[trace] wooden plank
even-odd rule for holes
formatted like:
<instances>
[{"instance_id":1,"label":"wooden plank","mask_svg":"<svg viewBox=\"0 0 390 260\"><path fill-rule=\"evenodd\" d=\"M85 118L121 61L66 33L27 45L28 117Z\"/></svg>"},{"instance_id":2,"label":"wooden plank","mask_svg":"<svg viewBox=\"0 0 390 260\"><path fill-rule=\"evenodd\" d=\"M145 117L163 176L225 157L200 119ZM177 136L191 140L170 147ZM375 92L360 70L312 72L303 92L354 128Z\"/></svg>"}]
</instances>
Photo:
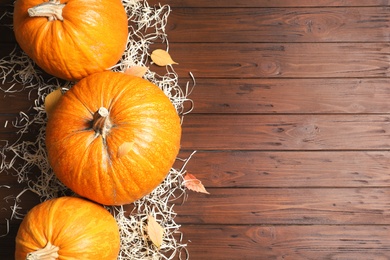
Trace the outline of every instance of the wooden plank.
<instances>
[{"instance_id":1,"label":"wooden plank","mask_svg":"<svg viewBox=\"0 0 390 260\"><path fill-rule=\"evenodd\" d=\"M380 7L352 8L244 8L238 9L224 8L177 8L170 14L167 29L169 36L170 42L286 42L286 38L290 42L386 42L389 35L387 27L389 20L388 7ZM14 42L15 38L12 29L8 27L12 24L12 17L8 15L1 19L0 33L2 42ZM0 7L0 14L13 11L9 8ZM229 24L229 30L226 30L226 24ZM206 19L209 23L203 23ZM245 30L241 30L244 25Z\"/></svg>"},{"instance_id":2,"label":"wooden plank","mask_svg":"<svg viewBox=\"0 0 390 260\"><path fill-rule=\"evenodd\" d=\"M249 79L205 79L201 78L196 80L196 84L189 96L194 102L194 106L193 113L260 113L264 114L273 113L330 113L334 114L341 113L387 113L390 109L390 81L388 78L370 79L360 79L356 78L340 79Z\"/></svg>"},{"instance_id":3,"label":"wooden plank","mask_svg":"<svg viewBox=\"0 0 390 260\"><path fill-rule=\"evenodd\" d=\"M233 188L246 187L250 188L269 187L390 187L390 181L389 168L390 162L390 151L376 152L357 152L353 151L347 152L303 152L299 151L289 152L231 151L222 152L216 151L200 151L195 153L186 165L186 170L194 175L203 182L206 188ZM187 158L188 154L181 153L181 158Z\"/></svg>"},{"instance_id":4,"label":"wooden plank","mask_svg":"<svg viewBox=\"0 0 390 260\"><path fill-rule=\"evenodd\" d=\"M8 6L4 6L0 4L0 41L3 43L8 43L15 42L15 39L14 34L12 28L13 21L12 20L12 12L13 12L12 8Z\"/></svg>"},{"instance_id":5,"label":"wooden plank","mask_svg":"<svg viewBox=\"0 0 390 260\"><path fill-rule=\"evenodd\" d=\"M5 224L6 220L8 220L10 224L15 225L19 224L21 220L24 216L31 208L40 203L40 199L38 195L30 191L24 191L27 187L27 185L8 185L11 187L7 187L7 185L0 185L0 191L2 196L0 202L0 224ZM13 209L15 209L15 213L13 213ZM18 199L15 197L18 196Z\"/></svg>"},{"instance_id":6,"label":"wooden plank","mask_svg":"<svg viewBox=\"0 0 390 260\"><path fill-rule=\"evenodd\" d=\"M390 58L390 43L268 43L201 43L197 44L181 43L171 43L170 52L172 56L180 65L174 66L180 77L188 76L189 71L193 73L196 78L319 78L332 78L355 77L359 78L386 77L390 76L390 68L387 63ZM0 51L0 57L4 57L13 49L13 45L6 45ZM152 65L151 69L157 72L163 72L163 68Z\"/></svg>"},{"instance_id":7,"label":"wooden plank","mask_svg":"<svg viewBox=\"0 0 390 260\"><path fill-rule=\"evenodd\" d=\"M194 101L194 108L193 113L260 113L264 114L273 113L386 113L390 110L390 80L386 78L374 79L358 79L354 78L342 79L212 79L196 79L196 85L189 97ZM17 92L7 94L0 90L0 112L9 113L30 112L38 93L34 90L23 90L22 86L18 85L11 89ZM0 85L4 89L10 88L10 84ZM188 109L190 104L186 103Z\"/></svg>"},{"instance_id":8,"label":"wooden plank","mask_svg":"<svg viewBox=\"0 0 390 260\"><path fill-rule=\"evenodd\" d=\"M389 35L387 25L390 19L388 8L381 6L360 8L353 7L331 8L224 8L175 8L169 16L169 22L167 28L170 42L287 42L309 42L385 42ZM1 19L0 32L2 42L15 42L13 30L8 26L12 24L12 15L7 15ZM0 15L6 12L12 12L12 8L0 7ZM229 30L226 29L226 24L229 24Z\"/></svg>"},{"instance_id":9,"label":"wooden plank","mask_svg":"<svg viewBox=\"0 0 390 260\"><path fill-rule=\"evenodd\" d=\"M321 226L252 226L214 225L210 226L198 225L183 225L181 229L184 234L184 241L191 240L188 243L189 259L213 259L217 260L232 259L319 259L340 259L369 260L387 259L390 254L390 239L389 235L390 230L390 226L329 226L325 225Z\"/></svg>"},{"instance_id":10,"label":"wooden plank","mask_svg":"<svg viewBox=\"0 0 390 260\"><path fill-rule=\"evenodd\" d=\"M148 0L148 2L151 6L161 4L168 4L173 7L177 7L181 6L188 7L293 7L300 6L304 7L319 6L332 6L336 7L341 6L386 6L390 5L389 0L367 0L363 1L359 0L351 0L347 1L343 0L303 0L292 2L289 0L280 0L276 1L266 0L248 0L244 1L238 0L231 0L227 1L217 0L212 1L202 0L195 1L191 0L169 0L164 1L158 0ZM12 5L13 0L0 0L0 5Z\"/></svg>"},{"instance_id":11,"label":"wooden plank","mask_svg":"<svg viewBox=\"0 0 390 260\"><path fill-rule=\"evenodd\" d=\"M5 142L5 140L0 140L0 149L1 153L0 162L0 187L9 188L18 188L22 187L23 189L28 187L30 183L26 182L27 177L29 181L36 182L40 177L42 173L40 168L32 163L26 161L24 153L28 150L36 149L37 145L38 144L34 144L36 137L32 138L29 136L31 140L27 140L27 139L24 135L21 140L23 140L18 142L18 146L19 151L14 152L15 147L11 145L5 147L1 147ZM33 151L29 151L31 155L30 158L35 156ZM26 151L21 148L22 142L24 142L23 144ZM35 157L43 156L37 153L36 152ZM40 162L35 161L36 164ZM24 158L20 158L24 156Z\"/></svg>"},{"instance_id":12,"label":"wooden plank","mask_svg":"<svg viewBox=\"0 0 390 260\"><path fill-rule=\"evenodd\" d=\"M29 139L36 134L40 127L38 124L33 124L29 125L30 120L32 120L35 114L31 113L25 113L21 110L21 114L0 114L0 134L2 137L0 140L7 140L10 142L12 142L18 138L20 133L25 131L26 135L24 136ZM0 142L0 147L2 145Z\"/></svg>"},{"instance_id":13,"label":"wooden plank","mask_svg":"<svg viewBox=\"0 0 390 260\"><path fill-rule=\"evenodd\" d=\"M204 43L196 44L172 43L170 47L171 57L181 65L174 67L180 75L188 75L188 72L192 72L196 78L268 78L272 77L293 78L326 78L357 77L361 78L380 77L388 77L390 73L388 62L390 58L390 44L386 43L290 43Z\"/></svg>"},{"instance_id":14,"label":"wooden plank","mask_svg":"<svg viewBox=\"0 0 390 260\"><path fill-rule=\"evenodd\" d=\"M2 169L0 173L0 187L3 186L4 188L11 187L18 187L21 185L27 187L27 185L26 183L22 184L19 183L19 180L17 176L17 167L20 167L20 164L15 163L15 168L6 169ZM33 171L32 169L31 174L40 174L36 171ZM1 192L2 197L5 197L3 192Z\"/></svg>"},{"instance_id":15,"label":"wooden plank","mask_svg":"<svg viewBox=\"0 0 390 260\"><path fill-rule=\"evenodd\" d=\"M246 225L259 224L290 225L294 224L307 225L321 225L326 224L349 225L357 224L366 225L390 225L390 205L388 201L390 194L390 188L304 188L298 189L276 188L260 188L256 189L250 188L209 188L209 194L192 193L182 205L175 207L177 213L176 222L186 224L237 224Z\"/></svg>"},{"instance_id":16,"label":"wooden plank","mask_svg":"<svg viewBox=\"0 0 390 260\"><path fill-rule=\"evenodd\" d=\"M388 65L390 44L386 43L263 43L204 43L200 44L173 43L169 46L172 57L181 65L173 67L181 77L188 76L189 71L193 73L196 78L267 78L271 77L294 78L315 78L368 77L389 77L390 69ZM0 50L0 57L5 57L14 47L5 45L5 48ZM163 73L163 69L153 65L151 69Z\"/></svg>"},{"instance_id":17,"label":"wooden plank","mask_svg":"<svg viewBox=\"0 0 390 260\"><path fill-rule=\"evenodd\" d=\"M239 8L266 7L271 8L278 7L276 8L285 7L340 7L351 6L355 7L374 6L390 6L390 0L367 0L363 1L359 0L347 0L349 1L341 0L302 0L298 1L282 0L275 1L269 0L248 0L244 1L238 0L228 0L230 1L216 0L212 1L202 0L195 1L191 0L171 0L163 2L158 0L149 0L150 5L162 3L160 4L168 4L172 7L191 7L195 8L212 7L220 7L218 8L229 7ZM10 1L8 0L0 0L3 1Z\"/></svg>"},{"instance_id":18,"label":"wooden plank","mask_svg":"<svg viewBox=\"0 0 390 260\"><path fill-rule=\"evenodd\" d=\"M20 112L29 113L33 112L32 109L35 105L35 100L37 99L38 95L37 91L31 89L27 90L20 84L14 84L7 83L3 84L0 84L0 113L13 114L17 114Z\"/></svg>"},{"instance_id":19,"label":"wooden plank","mask_svg":"<svg viewBox=\"0 0 390 260\"><path fill-rule=\"evenodd\" d=\"M358 8L354 7L344 8L325 8L320 8L175 8L170 16L167 28L170 42L287 42L388 42L389 34L390 13L388 7L374 7Z\"/></svg>"},{"instance_id":20,"label":"wooden plank","mask_svg":"<svg viewBox=\"0 0 390 260\"><path fill-rule=\"evenodd\" d=\"M9 7L13 6L14 0L0 0L0 6L3 7Z\"/></svg>"},{"instance_id":21,"label":"wooden plank","mask_svg":"<svg viewBox=\"0 0 390 260\"><path fill-rule=\"evenodd\" d=\"M8 260L14 259L15 243L15 239L19 226L20 225L16 224L7 225L5 221L3 222L2 220L0 227L0 243L1 247L0 254L0 259Z\"/></svg>"},{"instance_id":22,"label":"wooden plank","mask_svg":"<svg viewBox=\"0 0 390 260\"><path fill-rule=\"evenodd\" d=\"M389 230L388 226L264 226L206 225L183 225L181 229L184 235L182 243L188 243L189 259L257 259L260 255L262 259L276 259L282 255L286 259L344 259L367 260L386 259L390 249ZM0 237L0 243L6 249L0 251L0 259L13 259L14 249L14 243L11 237L15 237L18 226L11 225L10 234L6 237ZM211 236L213 239L204 239Z\"/></svg>"},{"instance_id":23,"label":"wooden plank","mask_svg":"<svg viewBox=\"0 0 390 260\"><path fill-rule=\"evenodd\" d=\"M390 117L386 115L341 115L337 116L331 115L204 115L188 114L184 120L182 142L182 148L190 150L305 150L386 150L390 148Z\"/></svg>"},{"instance_id":24,"label":"wooden plank","mask_svg":"<svg viewBox=\"0 0 390 260\"><path fill-rule=\"evenodd\" d=\"M6 132L0 134L0 149L5 149L3 148L8 147L11 145L15 143L19 143L22 141L27 141L27 142L36 140L36 134L37 136L36 127L31 126L33 127L29 128L30 131L22 135L14 128L10 131L6 131Z\"/></svg>"}]
</instances>

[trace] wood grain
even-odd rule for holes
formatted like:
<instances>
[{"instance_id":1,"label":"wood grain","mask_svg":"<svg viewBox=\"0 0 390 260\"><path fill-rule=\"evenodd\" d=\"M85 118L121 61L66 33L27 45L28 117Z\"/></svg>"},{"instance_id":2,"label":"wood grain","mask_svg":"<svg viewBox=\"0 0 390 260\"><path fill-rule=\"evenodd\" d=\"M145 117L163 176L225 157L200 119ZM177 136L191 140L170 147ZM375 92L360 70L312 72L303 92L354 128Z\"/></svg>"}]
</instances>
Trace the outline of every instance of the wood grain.
<instances>
[{"instance_id":1,"label":"wood grain","mask_svg":"<svg viewBox=\"0 0 390 260\"><path fill-rule=\"evenodd\" d=\"M278 78L266 79L215 79L211 80L201 78L196 80L196 85L189 96L194 102L193 113L238 113L271 114L275 113L302 114L330 113L334 114L347 113L388 113L390 109L390 82L389 78L367 79L352 78L310 79L282 79ZM191 106L187 104L188 109Z\"/></svg>"},{"instance_id":2,"label":"wood grain","mask_svg":"<svg viewBox=\"0 0 390 260\"><path fill-rule=\"evenodd\" d=\"M13 259L14 254L15 250L15 243L14 239L10 239L10 237L15 238L16 236L19 225L10 225L5 221L0 223L0 243L1 247L0 254L0 259L9 260Z\"/></svg>"},{"instance_id":3,"label":"wood grain","mask_svg":"<svg viewBox=\"0 0 390 260\"><path fill-rule=\"evenodd\" d=\"M311 42L389 42L388 25L390 21L390 7L377 7L355 8L351 7L341 8L265 8L261 8L175 8L170 17L168 32L170 42L287 42ZM209 21L203 24L205 20Z\"/></svg>"},{"instance_id":4,"label":"wood grain","mask_svg":"<svg viewBox=\"0 0 390 260\"><path fill-rule=\"evenodd\" d=\"M291 151L298 150L386 150L390 148L390 117L386 115L340 115L336 117L332 115L212 115L198 115L192 114L184 119L182 145L183 149L204 150L287 150Z\"/></svg>"},{"instance_id":5,"label":"wood grain","mask_svg":"<svg viewBox=\"0 0 390 260\"><path fill-rule=\"evenodd\" d=\"M243 7L247 8L256 7L266 7L270 8L275 7L329 7L329 6L336 7L353 6L357 7L368 6L390 6L389 0L367 0L363 1L359 0L302 0L298 1L282 0L275 1L269 0L248 0L244 1L238 0L217 0L213 1L203 0L194 1L190 0L170 0L169 5L173 7L192 7L196 8L209 7L229 7L238 8ZM151 0L150 3L153 4L157 4L161 2L158 0ZM5 2L9 2L11 0L0 0Z\"/></svg>"},{"instance_id":6,"label":"wood grain","mask_svg":"<svg viewBox=\"0 0 390 260\"><path fill-rule=\"evenodd\" d=\"M1 85L0 96L0 111L3 111L10 115L10 118L16 118L16 115L21 112L28 113L35 112L31 109L35 106L35 101L38 95L36 90L29 89L29 90L25 89L22 85L16 84L15 85L6 83ZM12 102L7 102L8 100L12 100ZM41 102L36 104L42 104Z\"/></svg>"},{"instance_id":7,"label":"wood grain","mask_svg":"<svg viewBox=\"0 0 390 260\"><path fill-rule=\"evenodd\" d=\"M180 75L188 77L188 73L192 72L196 78L293 78L297 78L364 77L368 78L387 77L390 73L388 62L390 55L389 51L390 43L320 43L316 44L302 43L255 43L251 44L243 43L239 44L227 43L202 43L196 44L170 43L172 57L181 65L174 67ZM5 56L15 46L9 46L5 49L0 51L0 57ZM153 69L158 69L154 64Z\"/></svg>"},{"instance_id":8,"label":"wood grain","mask_svg":"<svg viewBox=\"0 0 390 260\"><path fill-rule=\"evenodd\" d=\"M271 78L275 77L282 78L318 78L363 77L367 78L378 77L388 77L390 73L389 61L390 57L390 43L274 43L244 43L240 44L226 43L204 43L194 44L172 43L170 47L172 56L180 65L175 68L180 75L186 75L191 72L198 78Z\"/></svg>"},{"instance_id":9,"label":"wood grain","mask_svg":"<svg viewBox=\"0 0 390 260\"><path fill-rule=\"evenodd\" d=\"M309 78L352 77L381 78L389 76L390 70L388 63L390 56L390 43L384 43L298 43L202 43L196 44L172 43L170 54L181 66L173 66L179 75L188 77L190 71L197 78ZM9 45L0 50L0 57L5 57L15 46ZM161 68L153 64L152 69L162 72Z\"/></svg>"},{"instance_id":10,"label":"wood grain","mask_svg":"<svg viewBox=\"0 0 390 260\"><path fill-rule=\"evenodd\" d=\"M266 260L277 259L285 259L292 260L301 259L305 260L322 259L386 260L390 254L390 238L388 235L390 231L388 226L331 226L327 225L321 226L299 226L293 225L285 226L271 225L273 226L261 225L253 225L249 226L239 225L212 225L208 226L200 225L183 225L184 241L189 240L188 247L190 259L237 259L236 256L240 259L262 259Z\"/></svg>"},{"instance_id":11,"label":"wood grain","mask_svg":"<svg viewBox=\"0 0 390 260\"><path fill-rule=\"evenodd\" d=\"M264 0L249 0L245 1L235 0L224 1L220 0L211 1L203 0L194 1L190 0L169 0L169 5L173 7L230 7L295 7L299 6L303 7L328 6L338 7L347 6L389 6L390 4L389 0L367 0L363 1L357 0L323 0L319 1L315 0L303 0L292 2L289 0L280 0L276 1ZM13 0L0 0L0 5L12 5ZM147 2L152 5L165 4L159 0L151 0Z\"/></svg>"},{"instance_id":12,"label":"wood grain","mask_svg":"<svg viewBox=\"0 0 390 260\"><path fill-rule=\"evenodd\" d=\"M290 42L333 42L337 41L352 42L389 42L387 27L390 20L389 7L382 6L331 8L280 8L276 9L265 6L260 6L256 8L202 8L176 7L169 17L169 25L167 29L170 42L286 42L286 38ZM14 42L15 38L11 28L13 8L0 5L0 15L6 12L9 14L1 18L0 33L3 42ZM205 19L209 23L202 23ZM226 29L226 24L230 25Z\"/></svg>"},{"instance_id":13,"label":"wood grain","mask_svg":"<svg viewBox=\"0 0 390 260\"><path fill-rule=\"evenodd\" d=\"M11 6L5 6L0 3L0 32L1 42L4 43L4 42L9 43L14 43L15 41L14 32L13 34L12 25L13 21L12 20L12 14L13 10Z\"/></svg>"},{"instance_id":14,"label":"wood grain","mask_svg":"<svg viewBox=\"0 0 390 260\"><path fill-rule=\"evenodd\" d=\"M196 80L196 84L191 93L188 97L194 101L192 113L220 113L271 114L275 113L292 114L314 114L318 113L347 114L371 113L380 114L387 113L390 109L390 80L386 78L368 79L351 78L347 79L281 79L277 78L267 79L216 79L212 80L201 78ZM21 111L30 113L37 95L37 90L33 89L26 90L20 85L13 86L7 83L2 85L2 89L11 89L11 93L0 92L0 111L7 111L7 114L17 114ZM186 102L186 108L190 108L191 104ZM184 79L181 85L185 86ZM5 101L12 99L11 103Z\"/></svg>"},{"instance_id":15,"label":"wood grain","mask_svg":"<svg viewBox=\"0 0 390 260\"><path fill-rule=\"evenodd\" d=\"M388 42L389 35L386 27L390 21L390 15L388 7L331 8L267 8L261 6L257 8L175 8L169 18L169 25L167 29L170 42L286 42L286 38L290 42L368 42ZM8 43L15 40L13 32L9 27L12 23L12 15L7 15L1 19L0 33ZM0 7L0 13L12 13L12 7ZM207 23L198 23L203 20L207 20ZM230 28L225 28L228 23Z\"/></svg>"},{"instance_id":16,"label":"wood grain","mask_svg":"<svg viewBox=\"0 0 390 260\"><path fill-rule=\"evenodd\" d=\"M175 208L178 214L176 218L178 223L195 224L199 223L208 224L233 224L250 225L254 224L313 225L325 225L329 224L346 225L360 224L369 225L390 225L390 206L389 201L390 189L386 188L302 188L298 189L286 188L265 188L259 189L243 188L237 189L227 188L221 189L211 188L206 190L211 194L192 193L186 202Z\"/></svg>"},{"instance_id":17,"label":"wood grain","mask_svg":"<svg viewBox=\"0 0 390 260\"><path fill-rule=\"evenodd\" d=\"M291 187L298 188L313 187L340 187L381 187L385 188L390 186L390 177L389 173L390 157L389 151L358 152L354 151L306 152L299 151L289 152L284 151L280 152L246 151L197 151L188 162L186 167L187 171L200 179L206 188L228 188ZM189 154L182 151L181 158L187 158Z\"/></svg>"}]
</instances>

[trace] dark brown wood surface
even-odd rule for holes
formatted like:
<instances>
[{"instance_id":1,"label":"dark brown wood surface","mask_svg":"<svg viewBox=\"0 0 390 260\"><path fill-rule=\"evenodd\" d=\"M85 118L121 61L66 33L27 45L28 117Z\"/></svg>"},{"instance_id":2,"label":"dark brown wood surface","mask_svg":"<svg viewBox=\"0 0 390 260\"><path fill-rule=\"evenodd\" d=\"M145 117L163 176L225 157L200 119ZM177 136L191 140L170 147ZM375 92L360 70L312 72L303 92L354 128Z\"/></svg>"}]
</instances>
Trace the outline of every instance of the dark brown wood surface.
<instances>
[{"instance_id":1,"label":"dark brown wood surface","mask_svg":"<svg viewBox=\"0 0 390 260\"><path fill-rule=\"evenodd\" d=\"M300 1L236 0L171 0L166 2L150 0L150 4L161 3L170 5L172 10L168 20L167 31L172 58L179 63L175 68L183 85L190 79L189 72L194 74L196 85L190 97L194 103L194 110L184 118L181 156L185 157L197 150L187 165L187 170L203 181L210 195L189 192L187 200L174 206L178 214L176 221L182 225L183 241L188 241L189 259L390 259L390 11L390 0L304 0ZM15 130L10 123L20 111L29 111L33 98L25 91L0 96L0 140L16 140ZM10 224L9 234L0 238L0 259L12 259L15 234L20 220L13 220ZM0 194L2 198L22 190L10 171L0 176ZM0 25L1 43L0 53L3 57L13 49L15 42L11 29ZM27 209L36 203L36 197L25 193L22 206ZM12 10L12 1L0 0L0 11ZM7 232L6 223L0 222L0 235ZM9 211L0 210L0 221L8 217ZM5 200L0 200L0 208L9 208L10 204ZM8 17L3 20L9 23L13 20Z\"/></svg>"}]
</instances>

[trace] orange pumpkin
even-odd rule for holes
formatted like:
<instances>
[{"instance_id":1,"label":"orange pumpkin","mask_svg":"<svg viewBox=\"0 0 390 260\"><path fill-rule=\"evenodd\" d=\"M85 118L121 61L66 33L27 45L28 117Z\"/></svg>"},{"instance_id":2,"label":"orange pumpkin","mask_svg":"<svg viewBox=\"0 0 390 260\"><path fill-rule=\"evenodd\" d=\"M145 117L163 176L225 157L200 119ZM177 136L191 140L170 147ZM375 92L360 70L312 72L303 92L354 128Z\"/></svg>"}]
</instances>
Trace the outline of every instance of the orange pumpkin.
<instances>
[{"instance_id":1,"label":"orange pumpkin","mask_svg":"<svg viewBox=\"0 0 390 260\"><path fill-rule=\"evenodd\" d=\"M112 260L117 259L120 247L120 237L118 225L113 216L105 209L101 206L89 201L80 198L70 197L62 197L43 202L30 210L23 220L19 228L16 238L15 260L36 259L55 259Z\"/></svg>"},{"instance_id":2,"label":"orange pumpkin","mask_svg":"<svg viewBox=\"0 0 390 260\"><path fill-rule=\"evenodd\" d=\"M175 160L180 147L181 128L180 119L176 110L169 99L160 88L148 81L138 77L128 75L118 72L107 71L91 75L81 80L62 96L50 115L46 129L46 143L49 162L58 178L68 187L80 195L105 205L121 205L130 203L148 194L164 180Z\"/></svg>"},{"instance_id":3,"label":"orange pumpkin","mask_svg":"<svg viewBox=\"0 0 390 260\"><path fill-rule=\"evenodd\" d=\"M104 70L116 64L121 57L125 49L128 35L128 24L127 15L121 0L16 0L14 7L13 25L16 39L23 51L31 58L46 72L57 77L69 80L78 80L90 74Z\"/></svg>"}]
</instances>

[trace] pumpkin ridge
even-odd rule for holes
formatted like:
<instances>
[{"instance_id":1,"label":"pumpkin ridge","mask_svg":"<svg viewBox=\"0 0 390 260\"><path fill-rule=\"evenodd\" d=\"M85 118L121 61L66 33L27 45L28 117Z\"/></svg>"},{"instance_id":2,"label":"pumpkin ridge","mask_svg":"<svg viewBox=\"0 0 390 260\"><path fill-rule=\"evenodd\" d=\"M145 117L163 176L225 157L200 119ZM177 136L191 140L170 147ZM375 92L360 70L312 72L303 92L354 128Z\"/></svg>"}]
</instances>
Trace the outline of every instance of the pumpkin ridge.
<instances>
[{"instance_id":1,"label":"pumpkin ridge","mask_svg":"<svg viewBox=\"0 0 390 260\"><path fill-rule=\"evenodd\" d=\"M113 108L117 106L117 104L118 100L122 99L124 95L125 96L127 94L128 90L124 88L122 89L118 92L116 92L114 96L116 96L112 99L111 99L108 105L107 109L110 111L112 111Z\"/></svg>"},{"instance_id":2,"label":"pumpkin ridge","mask_svg":"<svg viewBox=\"0 0 390 260\"><path fill-rule=\"evenodd\" d=\"M104 196L104 190L107 189L107 185L110 185L110 189L114 191L113 185L109 182L107 182L107 178L112 179L112 177L108 174L110 167L109 167L112 163L111 159L108 153L103 146L99 155L100 158L95 157L95 150L93 150L93 143L98 142L98 143L103 142L99 139L103 139L101 135L97 135L97 137L93 139L88 146L85 147L84 155L78 156L80 160L77 164L77 168L73 171L81 173L76 175L78 180L72 180L72 182L85 183L86 186L89 186L91 175L93 175L92 179L99 178L99 183L102 185L95 186L95 190L84 190L85 194L84 196L91 199L91 194L100 194L100 196ZM98 162L94 168L97 171L92 171L90 170L86 171L82 171L82 169L87 169L87 166L91 165L91 160L99 162L106 162L108 163L101 166ZM75 192L79 194L83 193L77 188L70 184L68 186L75 190ZM107 174L101 174L102 170L101 168L104 168L104 172Z\"/></svg>"},{"instance_id":3,"label":"pumpkin ridge","mask_svg":"<svg viewBox=\"0 0 390 260\"><path fill-rule=\"evenodd\" d=\"M77 54L77 60L79 61L74 60L63 64L71 74L70 77L80 77L80 75L74 75L74 67L77 66L73 63L81 63L80 59L83 62L91 65L84 69L77 68L77 73L81 75L81 71L84 76L89 74L92 66L95 70L97 66L99 70L107 69L101 65L101 60L97 59L95 54L90 47L89 42L97 41L92 37L90 37L88 33L83 33L83 38L88 36L89 40L84 40L81 43L79 38L76 38L72 35L79 35L78 30L73 27L75 26L71 20L66 20L66 26L64 26L64 31L68 36L68 40L73 42L72 46L73 48L72 52ZM61 57L65 57L70 50L65 50L66 52L65 54L61 54Z\"/></svg>"},{"instance_id":4,"label":"pumpkin ridge","mask_svg":"<svg viewBox=\"0 0 390 260\"><path fill-rule=\"evenodd\" d=\"M77 175L78 179L77 181L80 182L89 182L90 175L91 171L80 171L87 166L84 165L88 165L92 163L96 163L95 160L97 161L103 159L101 158L96 158L91 155L93 145L96 142L100 142L101 136L97 135L98 136L94 136L90 143L86 145L85 150L82 155L78 156L74 156L80 158L78 163L75 164L77 164L77 168L76 172L77 172L81 173ZM95 173L94 176L98 176L100 175ZM95 192L97 192L96 189Z\"/></svg>"},{"instance_id":5,"label":"pumpkin ridge","mask_svg":"<svg viewBox=\"0 0 390 260\"><path fill-rule=\"evenodd\" d=\"M115 184L113 190L115 194L113 197L113 203L117 203L118 201L118 197L120 197L122 202L122 197L125 196L129 196L129 192L128 194L129 189L130 189L134 190L135 187L139 192L141 189L137 182L133 181L131 183L131 187L129 187L129 183L127 182L123 182L119 180L119 176L121 176L121 175L117 173L114 167L110 167L110 168L107 172L107 173L110 177L110 178ZM133 198L135 197L131 195Z\"/></svg>"},{"instance_id":6,"label":"pumpkin ridge","mask_svg":"<svg viewBox=\"0 0 390 260\"><path fill-rule=\"evenodd\" d=\"M123 176L122 171L117 170L118 164L122 165L124 168L125 164L126 166L125 161L129 159L124 157L120 158L116 158L118 147L115 135L115 129L114 133L110 133L107 137L107 145L103 148L107 150L106 151L110 162L109 167L107 171L107 174L114 183L113 188L115 195L112 203L118 203L118 197L120 197L122 202L123 201L122 197L127 197L131 196L134 200L139 198L135 198L129 191L130 190L139 192L142 190L137 181L134 181L134 175L131 175L131 179L126 180L126 176ZM131 171L131 169L128 170Z\"/></svg>"},{"instance_id":7,"label":"pumpkin ridge","mask_svg":"<svg viewBox=\"0 0 390 260\"><path fill-rule=\"evenodd\" d=\"M46 216L43 216L46 218L47 224L45 228L45 235L47 240L46 245L47 243L47 242L51 242L52 244L54 243L53 239L53 235L55 234L52 233L55 219L56 218L52 216L56 214L55 213L57 209L56 204L52 202L54 201L49 201L48 205L49 211ZM56 246L58 246L57 244Z\"/></svg>"},{"instance_id":8,"label":"pumpkin ridge","mask_svg":"<svg viewBox=\"0 0 390 260\"><path fill-rule=\"evenodd\" d=\"M90 120L92 120L93 116L93 115L95 112L88 106L86 101L85 100L85 96L80 88L82 88L80 86L76 84L76 85L72 87L72 91L67 91L64 96L63 94L62 101L61 99L62 104L57 106L58 107L64 106L68 107L70 102L74 107L74 102L76 101L80 104L75 104L82 107L90 114Z\"/></svg>"},{"instance_id":9,"label":"pumpkin ridge","mask_svg":"<svg viewBox=\"0 0 390 260\"><path fill-rule=\"evenodd\" d=\"M41 57L41 60L34 59L38 66L43 68L47 63L50 68L55 68L64 66L68 68L69 65L65 63L63 58L55 58L57 52L61 54L57 57L63 57L69 54L62 51L62 45L59 41L59 34L62 34L62 37L67 37L64 34L64 30L62 22L58 21L54 21L50 22L46 21L41 24L41 26L35 30L35 37L36 41L34 42L33 46L35 46L34 50L33 57ZM52 41L47 41L47 37L50 35L51 37Z\"/></svg>"},{"instance_id":10,"label":"pumpkin ridge","mask_svg":"<svg viewBox=\"0 0 390 260\"><path fill-rule=\"evenodd\" d=\"M94 57L89 50L87 41L81 39L86 36L86 33L82 33L82 37L75 37L75 35L80 35L80 31L74 28L78 26L73 23L73 19L66 19L62 22L61 28L54 33L56 37L51 37L57 41L56 51L61 54L57 56L62 58L58 59L61 60L61 66L65 67L66 74L70 78L74 77L79 79L80 75L74 75L76 70L78 74L88 75L86 69L82 69L79 67L79 63L91 61L88 57ZM74 59L68 60L61 57L68 57L70 53L77 53L77 60ZM72 42L72 44L69 43L64 46L63 42L65 37L67 42ZM61 37L58 37L61 32L62 35L61 42L57 42ZM95 59L89 64L97 64ZM71 45L72 49L68 49Z\"/></svg>"},{"instance_id":11,"label":"pumpkin ridge","mask_svg":"<svg viewBox=\"0 0 390 260\"><path fill-rule=\"evenodd\" d=\"M35 43L31 45L31 47L26 50L28 54L28 55L35 56L42 56L46 61L46 57L43 53L44 51L43 49L37 46L41 46L45 45L45 36L50 29L47 25L43 23L38 27L34 30L34 34L31 36L31 40ZM35 61L35 63L39 66L41 65L41 61Z\"/></svg>"},{"instance_id":12,"label":"pumpkin ridge","mask_svg":"<svg viewBox=\"0 0 390 260\"><path fill-rule=\"evenodd\" d=\"M64 143L67 143L67 140L78 138L76 139L84 139L83 136L78 135L81 133L91 137L89 141L86 145L86 147L90 147L91 143L96 139L90 136L93 134L93 131L82 131L84 132L74 133L74 132L67 135L61 142L61 144L58 140L57 143L53 145L54 151L52 151L58 155L53 157L53 156L49 157L50 161L50 163L55 173L60 168L64 166L62 160L61 162L61 158L68 157L69 151L65 150L66 149L61 149ZM79 166L79 163L76 163L76 160L80 160L84 157L78 156L72 156L73 165L75 166ZM57 175L58 179L65 185L67 186L69 185L69 181L62 178ZM86 150L83 156L87 153L87 150ZM81 176L77 176L79 180ZM81 167L76 167L79 168Z\"/></svg>"},{"instance_id":13,"label":"pumpkin ridge","mask_svg":"<svg viewBox=\"0 0 390 260\"><path fill-rule=\"evenodd\" d=\"M30 239L34 239L35 238L32 234L36 233L35 232L31 232L30 230L29 235L29 239L26 240L24 236L23 238L23 240L21 236L20 236L15 239L16 244L20 245L22 247L27 251L35 251L39 249L40 248L36 245L40 243L39 242L34 240L35 241L30 241Z\"/></svg>"}]
</instances>

